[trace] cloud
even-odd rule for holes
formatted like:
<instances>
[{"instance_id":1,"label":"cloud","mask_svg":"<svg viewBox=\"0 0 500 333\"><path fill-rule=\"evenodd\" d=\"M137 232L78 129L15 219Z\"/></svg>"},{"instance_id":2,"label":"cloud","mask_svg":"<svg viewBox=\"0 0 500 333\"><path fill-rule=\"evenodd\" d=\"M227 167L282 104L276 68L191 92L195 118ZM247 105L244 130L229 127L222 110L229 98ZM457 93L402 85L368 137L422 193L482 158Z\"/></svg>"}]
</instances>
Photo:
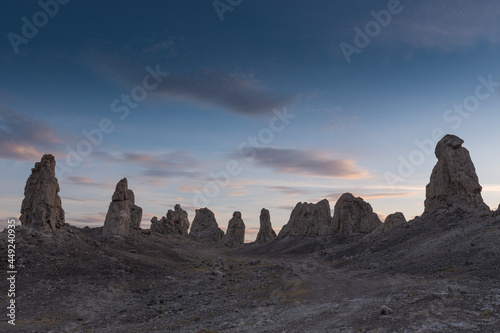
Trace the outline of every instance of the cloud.
<instances>
[{"instance_id":1,"label":"cloud","mask_svg":"<svg viewBox=\"0 0 500 333\"><path fill-rule=\"evenodd\" d=\"M18 160L39 160L43 154L40 150L49 149L61 141L57 136L54 130L42 121L23 115L8 108L0 104L0 158L4 158Z\"/></svg>"},{"instance_id":2,"label":"cloud","mask_svg":"<svg viewBox=\"0 0 500 333\"><path fill-rule=\"evenodd\" d=\"M69 176L62 180L63 183L73 184L76 185L95 186L107 188L110 188L110 186L105 184L101 184L94 182L91 178L75 176Z\"/></svg>"},{"instance_id":3,"label":"cloud","mask_svg":"<svg viewBox=\"0 0 500 333\"><path fill-rule=\"evenodd\" d=\"M269 187L269 189L274 191L278 191L291 196L301 195L310 192L307 190L301 189L293 187L283 186L271 186L273 187Z\"/></svg>"},{"instance_id":4,"label":"cloud","mask_svg":"<svg viewBox=\"0 0 500 333\"><path fill-rule=\"evenodd\" d=\"M297 99L296 95L286 94L273 91L264 86L255 78L253 73L227 72L221 72L211 69L201 68L190 73L172 73L172 68L179 67L174 63L179 60L185 64L187 54L186 45L183 39L170 36L163 40L148 41L144 47L140 41L132 41L128 44L121 46L116 46L104 40L98 39L90 39L74 60L78 64L87 68L99 77L116 85L130 88L138 83L142 82L143 77L149 73L145 70L147 64L153 68L159 63L162 71L170 73L152 93L168 98L192 102L205 106L221 107L231 112L246 115L257 115L271 112L275 108L279 108L291 104ZM140 53L134 52L134 48L140 49Z\"/></svg>"},{"instance_id":5,"label":"cloud","mask_svg":"<svg viewBox=\"0 0 500 333\"><path fill-rule=\"evenodd\" d=\"M142 175L148 177L156 177L175 178L180 177L197 178L201 176L201 174L191 170L203 165L200 161L190 156L186 152L178 151L168 153L160 154L127 153L115 154L111 154L107 152L98 151L94 153L94 157L115 163L136 164L146 168L142 171Z\"/></svg>"},{"instance_id":6,"label":"cloud","mask_svg":"<svg viewBox=\"0 0 500 333\"><path fill-rule=\"evenodd\" d=\"M487 1L475 2L466 0L446 1L435 1L427 0L412 3L406 7L401 15L395 16L389 27L380 37L393 41L402 42L416 48L437 49L443 51L452 51L456 49L470 47L480 42L484 42L497 44L500 40L500 22L497 14L500 10L500 3L496 1Z\"/></svg>"},{"instance_id":7,"label":"cloud","mask_svg":"<svg viewBox=\"0 0 500 333\"><path fill-rule=\"evenodd\" d=\"M349 192L351 193L356 197L360 197L365 201L369 200L373 200L389 198L402 197L408 196L415 195L415 192L392 193L365 193ZM327 198L330 202L335 202L339 199L342 194L347 193L345 192L334 192L323 197Z\"/></svg>"},{"instance_id":8,"label":"cloud","mask_svg":"<svg viewBox=\"0 0 500 333\"><path fill-rule=\"evenodd\" d=\"M252 156L255 163L261 166L270 168L279 173L291 174L318 177L328 177L350 179L359 179L369 177L369 173L356 165L354 161L343 159L332 159L322 152L316 151L308 151L293 149L282 149L269 147L267 148L245 148L235 153L230 154L232 158L236 158L244 156L248 157Z\"/></svg>"},{"instance_id":9,"label":"cloud","mask_svg":"<svg viewBox=\"0 0 500 333\"><path fill-rule=\"evenodd\" d=\"M239 114L250 115L269 113L275 108L283 107L292 103L296 100L296 96L288 95L270 91L259 83L259 81L255 79L253 74L229 73L220 73L213 70L206 69L194 74L173 74L166 78L157 91L165 96L195 102L199 104L222 107L228 110Z\"/></svg>"}]
</instances>

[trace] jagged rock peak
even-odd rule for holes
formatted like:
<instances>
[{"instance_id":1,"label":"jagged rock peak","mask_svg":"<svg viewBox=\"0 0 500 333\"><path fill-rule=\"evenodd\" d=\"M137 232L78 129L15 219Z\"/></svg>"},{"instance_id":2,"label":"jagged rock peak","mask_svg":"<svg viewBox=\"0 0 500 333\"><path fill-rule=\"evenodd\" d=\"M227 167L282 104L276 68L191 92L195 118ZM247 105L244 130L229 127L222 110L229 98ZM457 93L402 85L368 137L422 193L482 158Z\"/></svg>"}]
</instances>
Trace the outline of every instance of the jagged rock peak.
<instances>
[{"instance_id":1,"label":"jagged rock peak","mask_svg":"<svg viewBox=\"0 0 500 333\"><path fill-rule=\"evenodd\" d=\"M332 233L332 217L329 203L327 199L324 199L315 204L299 202L292 211L288 222L281 230L278 235L279 238L290 236L308 236L327 235Z\"/></svg>"},{"instance_id":2,"label":"jagged rock peak","mask_svg":"<svg viewBox=\"0 0 500 333\"><path fill-rule=\"evenodd\" d=\"M333 220L334 230L341 234L364 233L370 233L382 225L382 223L375 212L374 214L371 205L359 197L355 197L350 193L344 193L337 201L334 210Z\"/></svg>"},{"instance_id":3,"label":"jagged rock peak","mask_svg":"<svg viewBox=\"0 0 500 333\"><path fill-rule=\"evenodd\" d=\"M123 178L116 184L115 191L112 196L112 200L109 206L105 220L103 230L103 235L128 235L140 229L140 225L142 218L142 208L136 205L135 204L135 196L132 190L128 188L128 182L126 178Z\"/></svg>"},{"instance_id":4,"label":"jagged rock peak","mask_svg":"<svg viewBox=\"0 0 500 333\"><path fill-rule=\"evenodd\" d=\"M386 232L391 229L400 225L407 223L407 221L403 213L399 212L396 212L387 216L383 224L373 232L376 233L381 233Z\"/></svg>"},{"instance_id":5,"label":"jagged rock peak","mask_svg":"<svg viewBox=\"0 0 500 333\"><path fill-rule=\"evenodd\" d=\"M235 211L233 214L233 216L228 223L228 227L225 234L222 238L222 242L224 245L236 247L244 244L245 230L245 226L244 222L241 217L241 212Z\"/></svg>"},{"instance_id":6,"label":"jagged rock peak","mask_svg":"<svg viewBox=\"0 0 500 333\"><path fill-rule=\"evenodd\" d=\"M188 231L190 224L188 218L188 213L182 209L180 205L176 204L173 211L168 209L167 215L159 220L155 215L151 221L151 225L150 230L162 234L176 234L184 236L188 236Z\"/></svg>"},{"instance_id":7,"label":"jagged rock peak","mask_svg":"<svg viewBox=\"0 0 500 333\"><path fill-rule=\"evenodd\" d=\"M31 169L31 174L27 179L24 191L24 198L21 205L20 218L22 225L28 226L40 230L49 231L53 231L65 225L65 214L59 194L60 189L57 178L55 176L55 170L56 162L54 156L50 154L44 154L40 162L36 162L34 168Z\"/></svg>"},{"instance_id":8,"label":"jagged rock peak","mask_svg":"<svg viewBox=\"0 0 500 333\"><path fill-rule=\"evenodd\" d=\"M467 149L461 146L464 141L457 136L448 134L443 137L436 145L435 154L438 160L437 164L434 166L429 183L426 187L425 212L430 213L442 209L450 209L458 207L471 211L486 212L490 209L484 202L481 195L482 188L479 183L475 168Z\"/></svg>"},{"instance_id":9,"label":"jagged rock peak","mask_svg":"<svg viewBox=\"0 0 500 333\"><path fill-rule=\"evenodd\" d=\"M262 208L260 215L260 226L259 231L257 235L255 243L259 244L266 243L271 241L277 237L276 233L273 229L271 223L269 210Z\"/></svg>"},{"instance_id":10,"label":"jagged rock peak","mask_svg":"<svg viewBox=\"0 0 500 333\"><path fill-rule=\"evenodd\" d=\"M200 241L205 242L220 242L224 234L224 232L219 228L213 212L209 209L205 207L206 208L197 209L195 212L195 216L190 229L189 235L194 237Z\"/></svg>"}]
</instances>

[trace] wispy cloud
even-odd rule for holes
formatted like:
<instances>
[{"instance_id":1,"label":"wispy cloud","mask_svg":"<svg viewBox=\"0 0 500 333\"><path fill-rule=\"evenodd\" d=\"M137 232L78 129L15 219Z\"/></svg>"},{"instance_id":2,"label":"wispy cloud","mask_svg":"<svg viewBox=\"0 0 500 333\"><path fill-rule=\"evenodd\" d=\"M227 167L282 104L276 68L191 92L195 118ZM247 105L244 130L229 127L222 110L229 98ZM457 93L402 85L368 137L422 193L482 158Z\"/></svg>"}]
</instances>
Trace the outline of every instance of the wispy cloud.
<instances>
[{"instance_id":1,"label":"wispy cloud","mask_svg":"<svg viewBox=\"0 0 500 333\"><path fill-rule=\"evenodd\" d=\"M268 188L271 190L276 191L292 196L301 195L309 192L309 190L301 189L295 187L283 186L273 186Z\"/></svg>"},{"instance_id":2,"label":"wispy cloud","mask_svg":"<svg viewBox=\"0 0 500 333\"><path fill-rule=\"evenodd\" d=\"M150 41L143 47L139 53L133 51L138 45L137 41L132 41L125 45L117 46L100 39L89 40L85 46L74 59L75 62L91 70L95 75L120 86L128 86L140 83L145 74L146 65L152 66L158 63L162 71L170 73L153 93L171 99L181 100L211 107L219 107L235 113L246 115L256 115L272 112L273 109L292 104L299 97L295 94L282 93L267 87L258 80L253 73L244 73L237 71L219 71L208 68L200 68L189 73L185 72L172 73L172 68L178 67L172 63L172 59L185 58L185 51L180 57L179 50L185 48L185 43L182 38L169 37L164 40Z\"/></svg>"},{"instance_id":3,"label":"wispy cloud","mask_svg":"<svg viewBox=\"0 0 500 333\"><path fill-rule=\"evenodd\" d=\"M262 114L271 112L275 108L282 107L291 103L298 97L295 96L274 92L265 87L256 79L252 73L248 74L236 73L223 73L208 69L196 73L186 74L175 74L168 76L157 91L165 96L194 102L205 105L220 107L239 114L252 115Z\"/></svg>"},{"instance_id":4,"label":"wispy cloud","mask_svg":"<svg viewBox=\"0 0 500 333\"><path fill-rule=\"evenodd\" d=\"M349 192L351 193L356 197L360 197L365 200L373 200L391 198L400 197L404 197L413 195L417 194L415 192L411 192L389 193L367 193L353 192ZM330 202L336 202L344 192L334 192L336 193L331 193L325 196Z\"/></svg>"},{"instance_id":5,"label":"wispy cloud","mask_svg":"<svg viewBox=\"0 0 500 333\"><path fill-rule=\"evenodd\" d=\"M42 151L60 142L54 130L44 122L19 113L10 109L5 106L0 104L0 158L19 160L39 160L43 154Z\"/></svg>"},{"instance_id":6,"label":"wispy cloud","mask_svg":"<svg viewBox=\"0 0 500 333\"><path fill-rule=\"evenodd\" d=\"M179 177L185 177L196 178L202 175L198 172L193 170L204 165L202 162L190 156L186 152L178 151L168 153L158 154L129 153L113 154L100 151L94 153L94 156L103 160L115 163L135 164L146 168L142 171L142 175L146 177L162 177L166 178Z\"/></svg>"},{"instance_id":7,"label":"wispy cloud","mask_svg":"<svg viewBox=\"0 0 500 333\"><path fill-rule=\"evenodd\" d=\"M270 168L279 173L291 174L316 177L328 177L350 179L360 179L369 177L369 173L356 165L354 161L346 159L333 159L323 152L317 151L309 151L293 149L282 149L269 147L265 148L253 149L250 153L249 148L245 148L237 152L231 154L231 157L253 156L253 161L258 165Z\"/></svg>"},{"instance_id":8,"label":"wispy cloud","mask_svg":"<svg viewBox=\"0 0 500 333\"><path fill-rule=\"evenodd\" d=\"M77 185L92 186L96 186L100 187L109 188L114 187L107 184L103 184L94 182L94 180L90 178L85 177L73 176L68 176L61 182L71 184Z\"/></svg>"},{"instance_id":9,"label":"wispy cloud","mask_svg":"<svg viewBox=\"0 0 500 333\"><path fill-rule=\"evenodd\" d=\"M386 38L392 41L402 42L416 48L437 49L443 51L451 51L458 48L464 48L473 46L480 42L495 43L500 42L500 22L497 17L500 10L500 2L491 0L476 2L466 0L442 1L425 0L411 3L400 16L396 16L389 29L382 34L380 38Z\"/></svg>"}]
</instances>

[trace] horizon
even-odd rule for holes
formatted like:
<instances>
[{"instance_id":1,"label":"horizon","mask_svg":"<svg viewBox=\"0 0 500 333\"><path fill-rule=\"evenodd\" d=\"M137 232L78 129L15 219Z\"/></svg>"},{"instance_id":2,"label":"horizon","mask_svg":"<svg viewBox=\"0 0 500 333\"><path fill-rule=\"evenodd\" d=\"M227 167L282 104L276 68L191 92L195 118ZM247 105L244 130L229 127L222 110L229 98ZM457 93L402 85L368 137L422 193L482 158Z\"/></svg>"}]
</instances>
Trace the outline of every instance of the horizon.
<instances>
[{"instance_id":1,"label":"horizon","mask_svg":"<svg viewBox=\"0 0 500 333\"><path fill-rule=\"evenodd\" d=\"M0 86L0 170L4 190L0 194L0 218L4 228L11 217L18 222L25 183L34 165L46 152L56 156L56 170L66 222L79 227L102 227L116 182L125 177L136 196L136 204L144 209L141 228L148 228L152 216L160 218L179 203L193 221L195 209L207 207L213 211L220 228L225 230L234 211L240 211L246 226L245 242L253 241L259 228L260 209L269 209L273 229L279 233L297 202L316 202L327 198L333 214L334 202L346 191L367 201L383 221L386 216L400 210L409 221L424 212L425 189L437 159L434 155L435 144L447 133L462 137L476 169L485 203L494 211L500 203L500 180L494 167L500 162L494 143L498 141L500 75L497 64L500 53L500 24L494 14L500 10L500 4L492 0L473 2L388 0L365 3L329 3L290 1L256 1L169 3L153 1L145 5L134 2L81 3L68 0L4 3L4 18L0 23L3 39Z\"/></svg>"}]
</instances>

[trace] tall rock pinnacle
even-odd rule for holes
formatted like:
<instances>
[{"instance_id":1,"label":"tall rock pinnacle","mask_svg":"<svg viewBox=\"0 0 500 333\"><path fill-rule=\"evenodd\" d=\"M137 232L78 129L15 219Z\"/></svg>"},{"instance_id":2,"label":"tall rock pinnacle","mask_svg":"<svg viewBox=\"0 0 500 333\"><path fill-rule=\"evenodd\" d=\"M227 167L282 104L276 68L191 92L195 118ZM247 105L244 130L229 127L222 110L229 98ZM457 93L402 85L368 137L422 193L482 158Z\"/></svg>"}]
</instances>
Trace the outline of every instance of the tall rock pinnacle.
<instances>
[{"instance_id":1,"label":"tall rock pinnacle","mask_svg":"<svg viewBox=\"0 0 500 333\"><path fill-rule=\"evenodd\" d=\"M480 186L474 165L466 148L462 147L464 141L457 136L448 134L439 141L435 149L435 154L438 160L432 172L429 183L426 188L425 212L429 213L441 209L445 209L453 207L459 207L467 210L476 211L489 211L489 207L484 202L481 195L482 186Z\"/></svg>"},{"instance_id":2,"label":"tall rock pinnacle","mask_svg":"<svg viewBox=\"0 0 500 333\"><path fill-rule=\"evenodd\" d=\"M108 210L104 224L103 233L105 235L129 235L131 231L139 230L142 217L142 208L135 205L135 197L133 191L128 188L128 182L126 178L122 178L117 184L110 204Z\"/></svg>"},{"instance_id":3,"label":"tall rock pinnacle","mask_svg":"<svg viewBox=\"0 0 500 333\"><path fill-rule=\"evenodd\" d=\"M42 157L41 161L36 163L31 174L27 180L24 191L24 199L21 206L21 213L20 220L23 225L29 226L40 230L51 231L61 227L65 224L65 213L58 193L60 189L57 178L55 176L55 170L56 162L53 155L47 154Z\"/></svg>"}]
</instances>

